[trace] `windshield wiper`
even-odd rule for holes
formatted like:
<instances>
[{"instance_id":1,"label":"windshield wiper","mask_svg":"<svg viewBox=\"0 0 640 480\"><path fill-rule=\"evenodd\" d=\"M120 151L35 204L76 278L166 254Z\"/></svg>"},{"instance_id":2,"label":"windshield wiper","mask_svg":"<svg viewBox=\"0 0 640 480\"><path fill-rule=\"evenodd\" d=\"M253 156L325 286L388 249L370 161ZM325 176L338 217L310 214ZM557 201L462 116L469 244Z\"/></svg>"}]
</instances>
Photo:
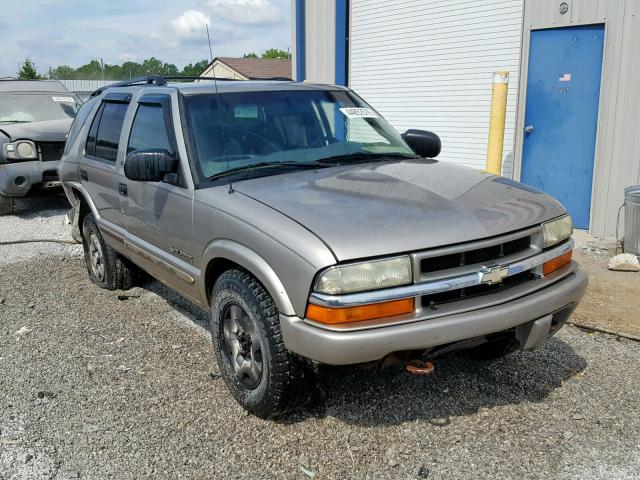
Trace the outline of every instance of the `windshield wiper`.
<instances>
[{"instance_id":1,"label":"windshield wiper","mask_svg":"<svg viewBox=\"0 0 640 480\"><path fill-rule=\"evenodd\" d=\"M280 162L263 162L230 169L213 175L206 178L209 180L220 178L232 174L245 171L249 171L275 167L286 168L295 168L306 169L321 168L325 166L317 162L305 162L284 161Z\"/></svg>"},{"instance_id":2,"label":"windshield wiper","mask_svg":"<svg viewBox=\"0 0 640 480\"><path fill-rule=\"evenodd\" d=\"M0 123L31 123L31 121L21 120L13 120L9 119L11 120L0 120Z\"/></svg>"},{"instance_id":3,"label":"windshield wiper","mask_svg":"<svg viewBox=\"0 0 640 480\"><path fill-rule=\"evenodd\" d=\"M319 163L334 163L338 164L342 161L357 160L375 160L398 159L416 159L421 157L415 155L400 153L378 153L356 152L349 153L322 158L316 161Z\"/></svg>"}]
</instances>

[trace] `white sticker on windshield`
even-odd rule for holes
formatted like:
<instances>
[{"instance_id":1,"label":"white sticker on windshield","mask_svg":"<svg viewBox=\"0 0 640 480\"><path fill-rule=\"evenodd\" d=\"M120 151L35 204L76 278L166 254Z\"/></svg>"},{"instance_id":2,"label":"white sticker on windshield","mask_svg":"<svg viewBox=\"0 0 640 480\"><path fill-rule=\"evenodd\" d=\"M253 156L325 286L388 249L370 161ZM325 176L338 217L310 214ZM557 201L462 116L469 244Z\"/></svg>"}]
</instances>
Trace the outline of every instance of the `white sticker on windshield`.
<instances>
[{"instance_id":1,"label":"white sticker on windshield","mask_svg":"<svg viewBox=\"0 0 640 480\"><path fill-rule=\"evenodd\" d=\"M53 96L52 99L56 102L71 103L75 103L75 102L74 98L70 97L63 97Z\"/></svg>"},{"instance_id":2,"label":"white sticker on windshield","mask_svg":"<svg viewBox=\"0 0 640 480\"><path fill-rule=\"evenodd\" d=\"M380 118L375 112L368 108L348 107L350 108L340 108L340 111L348 118Z\"/></svg>"}]
</instances>

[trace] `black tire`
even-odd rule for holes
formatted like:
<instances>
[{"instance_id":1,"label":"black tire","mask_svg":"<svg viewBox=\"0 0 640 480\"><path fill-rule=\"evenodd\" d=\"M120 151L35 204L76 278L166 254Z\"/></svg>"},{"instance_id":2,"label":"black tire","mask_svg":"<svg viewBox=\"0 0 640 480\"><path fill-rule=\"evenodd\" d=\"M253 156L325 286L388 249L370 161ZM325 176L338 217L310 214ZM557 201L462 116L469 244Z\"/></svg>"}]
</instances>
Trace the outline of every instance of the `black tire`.
<instances>
[{"instance_id":1,"label":"black tire","mask_svg":"<svg viewBox=\"0 0 640 480\"><path fill-rule=\"evenodd\" d=\"M487 361L498 359L510 354L517 350L519 346L519 343L513 334L509 335L505 335L491 339L485 343L468 350L468 354L476 360Z\"/></svg>"},{"instance_id":2,"label":"black tire","mask_svg":"<svg viewBox=\"0 0 640 480\"><path fill-rule=\"evenodd\" d=\"M87 268L91 281L102 288L110 290L126 290L131 288L134 284L135 267L129 260L123 257L105 243L92 214L87 214L84 219L83 224L83 244Z\"/></svg>"},{"instance_id":3,"label":"black tire","mask_svg":"<svg viewBox=\"0 0 640 480\"><path fill-rule=\"evenodd\" d=\"M219 368L229 390L240 405L253 414L261 418L271 418L282 414L306 402L311 396L315 382L315 376L311 367L306 361L294 355L285 349L279 322L278 311L270 295L258 281L244 270L232 269L223 273L215 283L211 297L211 313L210 326L214 348ZM248 372L237 366L239 359L249 363ZM232 352L234 348L232 344L236 345L235 356ZM233 332L233 324L238 328Z\"/></svg>"},{"instance_id":4,"label":"black tire","mask_svg":"<svg viewBox=\"0 0 640 480\"><path fill-rule=\"evenodd\" d=\"M15 212L15 201L13 197L8 197L0 194L0 216L9 215Z\"/></svg>"}]
</instances>

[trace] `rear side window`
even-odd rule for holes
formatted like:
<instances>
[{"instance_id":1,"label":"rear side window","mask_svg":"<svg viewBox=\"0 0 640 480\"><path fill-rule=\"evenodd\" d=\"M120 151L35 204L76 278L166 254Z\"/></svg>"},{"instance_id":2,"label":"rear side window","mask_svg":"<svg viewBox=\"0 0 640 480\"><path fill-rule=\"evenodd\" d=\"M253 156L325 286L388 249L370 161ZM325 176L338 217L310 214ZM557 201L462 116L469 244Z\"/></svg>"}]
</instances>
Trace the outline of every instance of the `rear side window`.
<instances>
[{"instance_id":1,"label":"rear side window","mask_svg":"<svg viewBox=\"0 0 640 480\"><path fill-rule=\"evenodd\" d=\"M65 156L73 144L85 123L95 104L95 101L89 100L81 106L73 121L72 125L68 134L65 147Z\"/></svg>"},{"instance_id":2,"label":"rear side window","mask_svg":"<svg viewBox=\"0 0 640 480\"><path fill-rule=\"evenodd\" d=\"M87 155L96 157L111 162L116 162L121 131L128 106L126 103L104 102L101 106L93 121L87 140L86 151Z\"/></svg>"},{"instance_id":3,"label":"rear side window","mask_svg":"<svg viewBox=\"0 0 640 480\"><path fill-rule=\"evenodd\" d=\"M129 153L136 150L157 149L163 149L172 152L171 143L168 135L163 108L161 105L149 104L140 104L137 111L131 130L127 152Z\"/></svg>"}]
</instances>

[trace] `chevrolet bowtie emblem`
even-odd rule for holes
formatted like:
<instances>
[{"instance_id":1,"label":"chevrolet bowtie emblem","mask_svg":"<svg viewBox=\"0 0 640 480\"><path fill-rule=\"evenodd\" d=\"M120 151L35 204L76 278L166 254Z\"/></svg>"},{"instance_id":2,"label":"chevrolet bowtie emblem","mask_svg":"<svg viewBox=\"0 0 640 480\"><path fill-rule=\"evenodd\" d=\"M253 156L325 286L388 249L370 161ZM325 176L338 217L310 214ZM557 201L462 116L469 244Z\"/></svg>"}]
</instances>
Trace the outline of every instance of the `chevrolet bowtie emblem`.
<instances>
[{"instance_id":1,"label":"chevrolet bowtie emblem","mask_svg":"<svg viewBox=\"0 0 640 480\"><path fill-rule=\"evenodd\" d=\"M504 278L508 276L508 267L499 267L485 268L479 272L480 278L480 282L484 284L490 285L495 284L501 282Z\"/></svg>"}]
</instances>

